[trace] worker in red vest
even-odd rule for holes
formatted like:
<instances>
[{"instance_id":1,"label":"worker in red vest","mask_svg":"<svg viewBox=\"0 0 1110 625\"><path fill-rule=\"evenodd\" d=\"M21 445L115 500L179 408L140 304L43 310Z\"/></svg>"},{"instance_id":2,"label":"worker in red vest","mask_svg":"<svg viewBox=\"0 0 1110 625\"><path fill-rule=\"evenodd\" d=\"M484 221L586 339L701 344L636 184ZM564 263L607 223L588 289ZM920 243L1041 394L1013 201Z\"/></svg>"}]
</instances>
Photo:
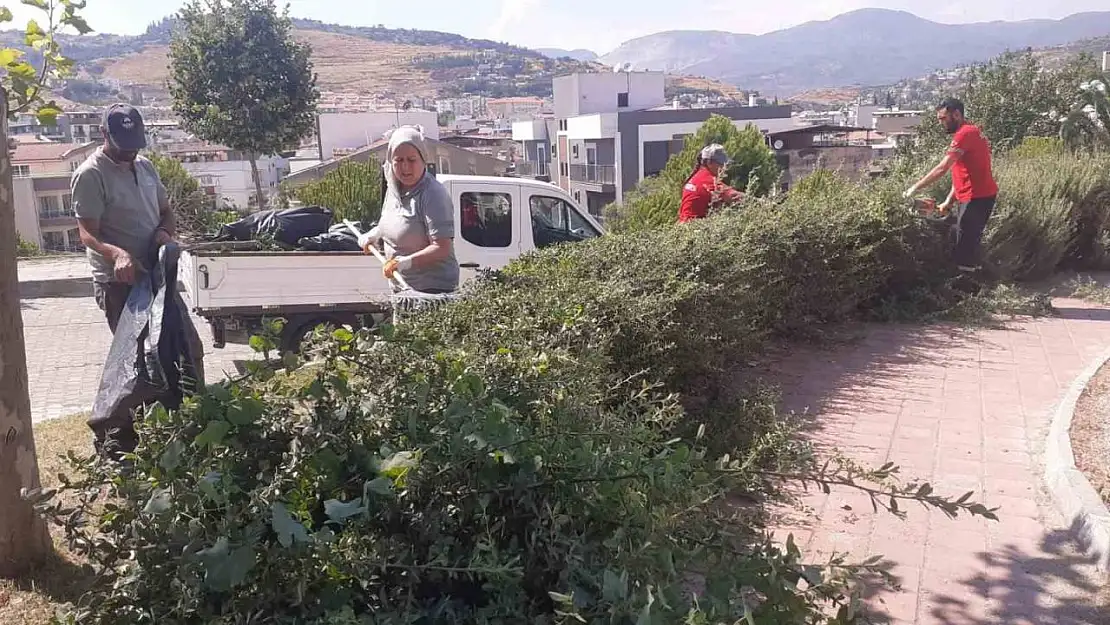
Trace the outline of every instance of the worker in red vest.
<instances>
[{"instance_id":1,"label":"worker in red vest","mask_svg":"<svg viewBox=\"0 0 1110 625\"><path fill-rule=\"evenodd\" d=\"M678 222L682 223L706 217L711 208L743 199L743 194L720 181L721 170L727 166L730 160L723 146L718 144L712 144L704 148L700 153L694 170L684 186Z\"/></svg>"}]
</instances>

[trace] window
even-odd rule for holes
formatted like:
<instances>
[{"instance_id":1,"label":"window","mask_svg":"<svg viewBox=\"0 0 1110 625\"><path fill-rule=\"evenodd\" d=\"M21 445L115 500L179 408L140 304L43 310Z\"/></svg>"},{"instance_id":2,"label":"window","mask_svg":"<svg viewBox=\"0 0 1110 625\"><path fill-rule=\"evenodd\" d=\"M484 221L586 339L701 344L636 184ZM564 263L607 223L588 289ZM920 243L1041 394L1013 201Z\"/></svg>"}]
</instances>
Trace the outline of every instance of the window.
<instances>
[{"instance_id":1,"label":"window","mask_svg":"<svg viewBox=\"0 0 1110 625\"><path fill-rule=\"evenodd\" d=\"M572 146L572 154L574 158L578 158L579 156L579 146L576 144Z\"/></svg>"},{"instance_id":2,"label":"window","mask_svg":"<svg viewBox=\"0 0 1110 625\"><path fill-rule=\"evenodd\" d=\"M460 204L461 210L460 229L463 239L476 246L488 248L509 248L513 242L512 223L512 203L511 196L503 193L483 192L467 192L462 194Z\"/></svg>"},{"instance_id":3,"label":"window","mask_svg":"<svg viewBox=\"0 0 1110 625\"><path fill-rule=\"evenodd\" d=\"M70 162L70 166L71 172L74 172L80 166L80 162L79 162L75 160Z\"/></svg>"},{"instance_id":4,"label":"window","mask_svg":"<svg viewBox=\"0 0 1110 625\"><path fill-rule=\"evenodd\" d=\"M629 93L625 92L617 93L617 104L618 108L625 108L629 106Z\"/></svg>"},{"instance_id":5,"label":"window","mask_svg":"<svg viewBox=\"0 0 1110 625\"><path fill-rule=\"evenodd\" d=\"M450 168L448 159L444 157L439 157L439 173L446 174L450 174Z\"/></svg>"},{"instance_id":6,"label":"window","mask_svg":"<svg viewBox=\"0 0 1110 625\"><path fill-rule=\"evenodd\" d=\"M13 177L19 178L28 177L30 176L30 170L28 165L14 165L12 168L13 173Z\"/></svg>"},{"instance_id":7,"label":"window","mask_svg":"<svg viewBox=\"0 0 1110 625\"><path fill-rule=\"evenodd\" d=\"M536 248L542 248L561 243L579 241L600 236L599 232L572 206L560 198L539 195L530 197L530 209L533 238Z\"/></svg>"},{"instance_id":8,"label":"window","mask_svg":"<svg viewBox=\"0 0 1110 625\"><path fill-rule=\"evenodd\" d=\"M61 207L60 198L54 194L49 196L43 196L39 197L39 209L40 217L49 218L60 216L61 212Z\"/></svg>"},{"instance_id":9,"label":"window","mask_svg":"<svg viewBox=\"0 0 1110 625\"><path fill-rule=\"evenodd\" d=\"M55 251L64 251L66 246L64 233L59 231L47 231L42 233L43 243L43 247L48 250Z\"/></svg>"}]
</instances>

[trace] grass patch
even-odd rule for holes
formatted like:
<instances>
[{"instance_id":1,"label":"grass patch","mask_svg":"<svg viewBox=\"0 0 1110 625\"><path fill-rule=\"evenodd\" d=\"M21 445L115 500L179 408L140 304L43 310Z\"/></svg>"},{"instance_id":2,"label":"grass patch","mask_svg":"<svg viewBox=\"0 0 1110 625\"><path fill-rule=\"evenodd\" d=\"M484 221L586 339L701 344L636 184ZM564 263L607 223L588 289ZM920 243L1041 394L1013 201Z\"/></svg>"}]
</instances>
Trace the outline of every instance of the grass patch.
<instances>
[{"instance_id":1,"label":"grass patch","mask_svg":"<svg viewBox=\"0 0 1110 625\"><path fill-rule=\"evenodd\" d=\"M61 532L53 529L56 553L50 559L22 578L15 580L0 580L0 623L7 625L44 625L49 623L59 605L76 600L88 586L91 580L91 574L59 539ZM64 472L67 466L63 456L71 451L81 456L93 453L91 434L85 422L88 415L81 414L34 425L34 431L42 481L45 487L59 486L58 474Z\"/></svg>"}]
</instances>

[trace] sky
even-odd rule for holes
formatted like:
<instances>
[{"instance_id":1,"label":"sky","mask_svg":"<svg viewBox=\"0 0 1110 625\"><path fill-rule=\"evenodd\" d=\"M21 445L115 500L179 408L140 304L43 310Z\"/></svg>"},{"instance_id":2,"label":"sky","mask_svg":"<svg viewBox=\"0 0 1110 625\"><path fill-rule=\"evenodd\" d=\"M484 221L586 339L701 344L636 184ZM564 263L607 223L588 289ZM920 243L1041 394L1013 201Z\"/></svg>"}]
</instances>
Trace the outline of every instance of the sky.
<instances>
[{"instance_id":1,"label":"sky","mask_svg":"<svg viewBox=\"0 0 1110 625\"><path fill-rule=\"evenodd\" d=\"M776 0L772 3L760 0L419 0L288 0L292 16L361 27L378 24L398 28L416 28L452 32L475 38L493 39L528 47L585 48L603 54L627 40L665 30L698 29L760 34L810 21L827 19L845 12L868 7L904 10L934 21L952 23L1063 17L1080 12L1110 9L1107 0L1057 0L1053 3L1021 0ZM120 34L139 34L149 24L180 9L184 0L88 0L82 14L95 31ZM19 5L17 0L0 0L0 6L10 6L19 25L35 15L35 9Z\"/></svg>"}]
</instances>

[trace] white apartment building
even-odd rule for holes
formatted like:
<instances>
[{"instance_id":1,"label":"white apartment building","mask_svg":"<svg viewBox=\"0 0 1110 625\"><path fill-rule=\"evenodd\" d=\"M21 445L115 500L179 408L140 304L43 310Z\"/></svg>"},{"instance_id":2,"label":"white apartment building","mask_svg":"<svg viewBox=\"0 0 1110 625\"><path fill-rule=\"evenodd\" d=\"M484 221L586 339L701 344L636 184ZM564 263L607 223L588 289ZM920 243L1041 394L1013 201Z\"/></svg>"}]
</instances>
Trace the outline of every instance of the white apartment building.
<instances>
[{"instance_id":1,"label":"white apartment building","mask_svg":"<svg viewBox=\"0 0 1110 625\"><path fill-rule=\"evenodd\" d=\"M322 113L318 115L316 133L320 160L327 161L336 156L337 150L344 153L369 145L381 139L399 126L414 125L422 126L426 137L439 140L438 117L436 112L418 109L375 111L355 113Z\"/></svg>"},{"instance_id":2,"label":"white apartment building","mask_svg":"<svg viewBox=\"0 0 1110 625\"><path fill-rule=\"evenodd\" d=\"M255 201L256 191L250 163L245 154L223 146L195 141L162 146L165 153L181 161L184 168L197 179L202 188L212 197L216 206L221 209L238 209L255 208L259 204ZM258 157L257 164L264 194L269 198L275 195L282 180L289 172L289 162L280 156Z\"/></svg>"}]
</instances>

